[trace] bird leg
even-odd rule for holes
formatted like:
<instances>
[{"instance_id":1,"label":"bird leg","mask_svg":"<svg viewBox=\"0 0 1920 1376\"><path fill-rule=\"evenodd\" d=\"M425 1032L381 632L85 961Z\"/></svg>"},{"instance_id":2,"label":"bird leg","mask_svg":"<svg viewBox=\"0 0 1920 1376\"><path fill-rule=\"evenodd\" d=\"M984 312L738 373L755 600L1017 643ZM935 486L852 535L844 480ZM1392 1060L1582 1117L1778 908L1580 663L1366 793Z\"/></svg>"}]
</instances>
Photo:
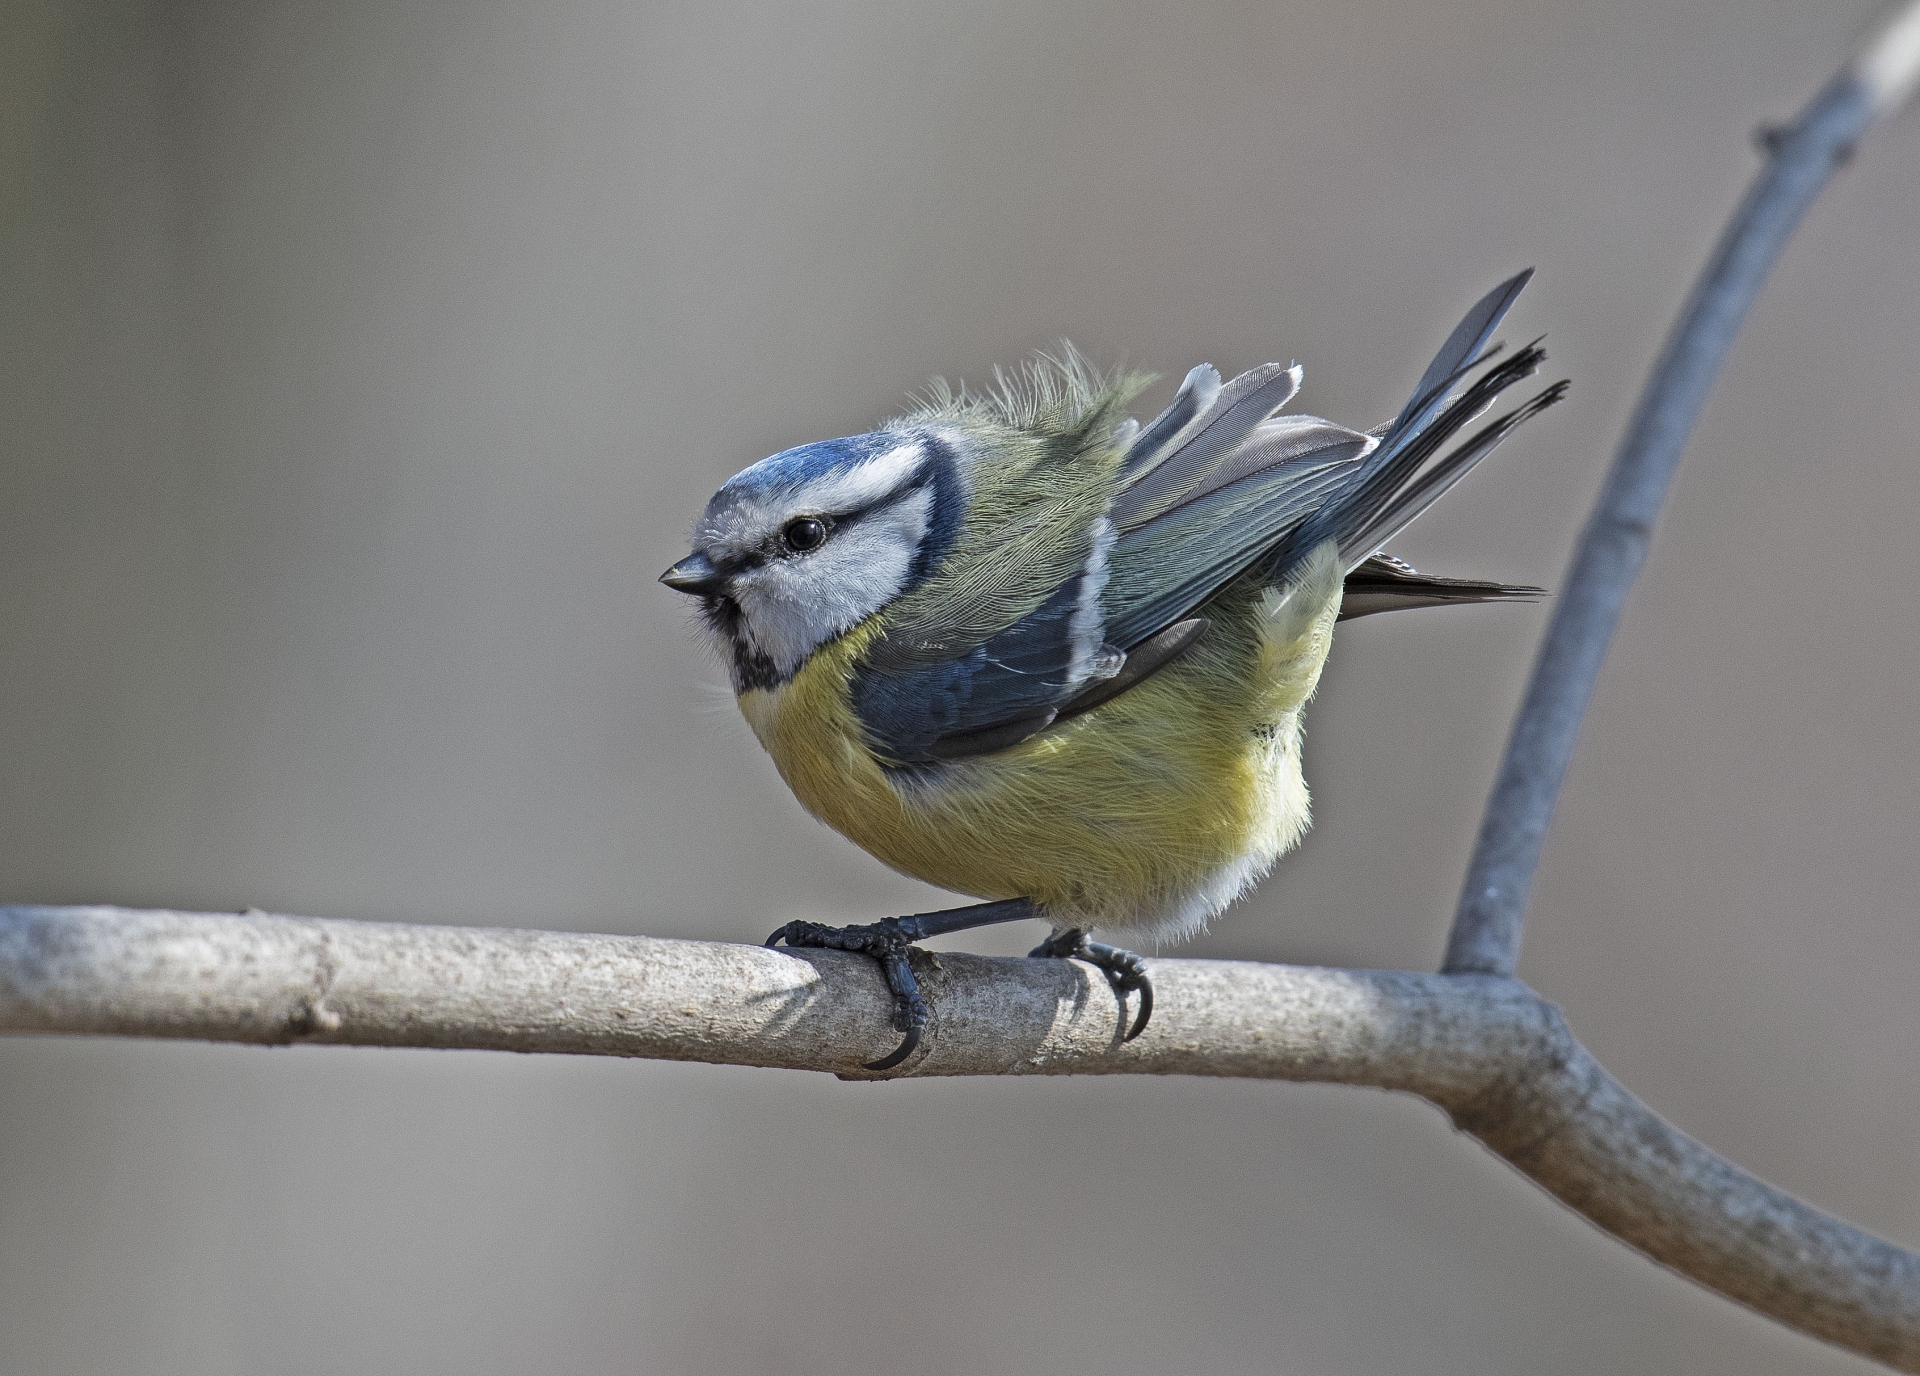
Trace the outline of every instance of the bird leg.
<instances>
[{"instance_id":1,"label":"bird leg","mask_svg":"<svg viewBox=\"0 0 1920 1376\"><path fill-rule=\"evenodd\" d=\"M1140 1035L1147 1025L1153 1010L1153 989L1143 958L1131 951L1090 940L1086 929L1069 928L1055 933L1029 953L1030 958L1064 958L1085 960L1100 969L1119 998L1123 1023L1125 1018L1127 994L1138 989L1141 996L1137 1017L1123 1040L1129 1041Z\"/></svg>"},{"instance_id":2,"label":"bird leg","mask_svg":"<svg viewBox=\"0 0 1920 1376\"><path fill-rule=\"evenodd\" d=\"M889 1070L905 1061L917 1049L931 1014L909 964L908 953L913 943L928 937L1038 916L1028 899L1009 899L929 913L886 919L874 924L833 927L805 921L787 922L763 943L770 948L784 940L789 947L842 950L870 955L877 960L895 1001L894 1026L906 1035L900 1046L891 1054L862 1067L874 1071Z\"/></svg>"}]
</instances>

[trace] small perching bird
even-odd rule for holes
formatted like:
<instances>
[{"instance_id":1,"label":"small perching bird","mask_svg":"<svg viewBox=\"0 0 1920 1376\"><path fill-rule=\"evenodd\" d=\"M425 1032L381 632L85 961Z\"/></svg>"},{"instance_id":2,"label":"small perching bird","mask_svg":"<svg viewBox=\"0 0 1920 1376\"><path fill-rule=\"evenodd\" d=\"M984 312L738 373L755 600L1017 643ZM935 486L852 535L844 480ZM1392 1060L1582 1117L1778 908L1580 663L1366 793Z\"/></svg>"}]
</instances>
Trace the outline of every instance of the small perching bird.
<instances>
[{"instance_id":1,"label":"small perching bird","mask_svg":"<svg viewBox=\"0 0 1920 1376\"><path fill-rule=\"evenodd\" d=\"M984 397L937 387L927 404L871 433L788 449L733 476L708 503L689 554L661 580L698 598L746 719L805 808L893 868L988 903L841 929L790 922L768 941L862 951L879 957L898 1002L903 1045L868 1068L887 1069L911 1055L930 1016L905 956L913 940L1036 915L1055 927L1035 956L1077 956L1101 967L1121 999L1140 995L1130 1038L1146 1027L1153 993L1140 957L1087 938L1092 927L1163 940L1190 935L1261 877L1307 828L1310 803L1301 765L1300 712L1317 685L1337 620L1393 609L1534 597L1540 589L1428 577L1379 551L1522 422L1565 395L1560 382L1441 453L1503 390L1536 373L1545 355L1536 343L1507 356L1487 342L1531 273L1498 286L1457 325L1393 423L1365 434L1313 416L1276 414L1298 391L1301 369L1269 363L1224 383L1210 365L1191 370L1167 409L1143 428L1124 412L1149 378L1098 375L1069 349Z\"/></svg>"}]
</instances>

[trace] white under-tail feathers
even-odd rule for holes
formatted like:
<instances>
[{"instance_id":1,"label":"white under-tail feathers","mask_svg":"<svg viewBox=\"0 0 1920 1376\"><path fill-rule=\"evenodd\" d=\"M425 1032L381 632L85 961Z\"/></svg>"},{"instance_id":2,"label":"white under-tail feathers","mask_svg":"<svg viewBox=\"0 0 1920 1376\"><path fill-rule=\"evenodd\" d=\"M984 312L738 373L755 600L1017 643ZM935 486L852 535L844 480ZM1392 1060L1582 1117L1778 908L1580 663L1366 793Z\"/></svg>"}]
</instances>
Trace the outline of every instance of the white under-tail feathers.
<instances>
[{"instance_id":1,"label":"white under-tail feathers","mask_svg":"<svg viewBox=\"0 0 1920 1376\"><path fill-rule=\"evenodd\" d=\"M1327 612L1337 612L1340 594L1347 568L1334 543L1329 540L1316 549L1295 569L1285 583L1266 592L1260 602L1261 637L1266 655L1290 656L1304 652L1303 642L1312 636L1330 634L1334 620ZM1313 691L1310 685L1288 710L1296 710Z\"/></svg>"}]
</instances>

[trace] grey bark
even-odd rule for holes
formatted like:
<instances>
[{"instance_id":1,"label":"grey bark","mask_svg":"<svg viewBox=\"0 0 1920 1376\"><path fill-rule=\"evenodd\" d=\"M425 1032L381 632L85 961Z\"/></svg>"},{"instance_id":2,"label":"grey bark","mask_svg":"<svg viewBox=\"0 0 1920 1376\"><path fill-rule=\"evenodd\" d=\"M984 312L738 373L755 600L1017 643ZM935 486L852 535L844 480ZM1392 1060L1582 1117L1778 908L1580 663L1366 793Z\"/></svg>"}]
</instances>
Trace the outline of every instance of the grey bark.
<instances>
[{"instance_id":1,"label":"grey bark","mask_svg":"<svg viewBox=\"0 0 1920 1376\"><path fill-rule=\"evenodd\" d=\"M1191 1074L1363 1085L1418 1095L1595 1224L1674 1270L1798 1329L1906 1371L1920 1372L1920 1258L1847 1225L1749 1176L1667 1123L1616 1083L1571 1034L1556 1009L1514 979L1165 959L1150 963L1160 998L1147 1031L1123 1044L1121 1008L1101 976L1077 962L918 955L916 964L936 1018L924 1052L892 1075ZM92 908L0 908L0 1032L105 1034L257 1043L398 1046L633 1056L822 1071L871 1080L859 1066L894 1047L890 997L873 961L847 954L631 937Z\"/></svg>"}]
</instances>

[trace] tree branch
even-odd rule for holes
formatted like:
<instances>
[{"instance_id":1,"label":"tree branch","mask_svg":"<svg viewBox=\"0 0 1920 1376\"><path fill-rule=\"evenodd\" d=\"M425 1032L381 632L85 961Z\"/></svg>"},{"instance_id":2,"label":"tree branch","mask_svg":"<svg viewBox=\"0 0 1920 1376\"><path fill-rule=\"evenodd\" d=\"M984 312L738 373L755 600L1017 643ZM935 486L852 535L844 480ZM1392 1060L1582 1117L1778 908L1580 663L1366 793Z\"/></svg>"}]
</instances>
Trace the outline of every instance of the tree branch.
<instances>
[{"instance_id":1,"label":"tree branch","mask_svg":"<svg viewBox=\"0 0 1920 1376\"><path fill-rule=\"evenodd\" d=\"M1909 3L1897 12L1789 125L1766 134L1769 159L1721 238L1656 362L1565 577L1479 831L1442 966L1448 973L1514 974L1534 873L1586 708L1630 588L1645 561L1655 523L1693 425L1745 315L1805 211L1871 125L1901 108L1920 79L1920 3Z\"/></svg>"},{"instance_id":2,"label":"tree branch","mask_svg":"<svg viewBox=\"0 0 1920 1376\"><path fill-rule=\"evenodd\" d=\"M1078 962L922 955L918 970L937 1018L928 1050L906 1070L913 1075L1190 1074L1362 1085L1418 1095L1596 1225L1684 1275L1794 1327L1906 1371L1920 1372L1920 1259L1757 1181L1670 1125L1619 1086L1571 1035L1557 1010L1514 979L1204 961L1152 961L1159 1010L1142 1037L1123 1044L1120 1007L1102 978ZM893 1047L892 1001L872 960L840 953L611 936L92 908L0 908L0 1031L174 1037L280 1045L298 1042L618 1055L826 1071L851 1079L873 1079L859 1065Z\"/></svg>"},{"instance_id":3,"label":"tree branch","mask_svg":"<svg viewBox=\"0 0 1920 1376\"><path fill-rule=\"evenodd\" d=\"M1686 439L1736 330L1801 215L1868 126L1902 106L1920 79L1920 0L1912 0L1787 128L1769 137L1769 162L1723 237L1662 353L1579 545L1490 800L1440 975L1194 961L1153 961L1159 1008L1144 1035L1128 1043L1113 994L1076 962L915 956L936 1018L928 1047L905 1070L914 1075L1177 1073L1355 1084L1416 1094L1596 1225L1691 1279L1802 1331L1909 1372L1920 1372L1920 1259L1759 1182L1665 1122L1613 1080L1569 1032L1557 1010L1513 978L1526 901L1551 813L1596 676ZM297 1042L604 1054L817 1070L867 1080L860 1063L893 1048L892 1001L872 961L845 954L605 936L89 908L0 908L0 1032L111 1034L282 1044Z\"/></svg>"}]
</instances>

